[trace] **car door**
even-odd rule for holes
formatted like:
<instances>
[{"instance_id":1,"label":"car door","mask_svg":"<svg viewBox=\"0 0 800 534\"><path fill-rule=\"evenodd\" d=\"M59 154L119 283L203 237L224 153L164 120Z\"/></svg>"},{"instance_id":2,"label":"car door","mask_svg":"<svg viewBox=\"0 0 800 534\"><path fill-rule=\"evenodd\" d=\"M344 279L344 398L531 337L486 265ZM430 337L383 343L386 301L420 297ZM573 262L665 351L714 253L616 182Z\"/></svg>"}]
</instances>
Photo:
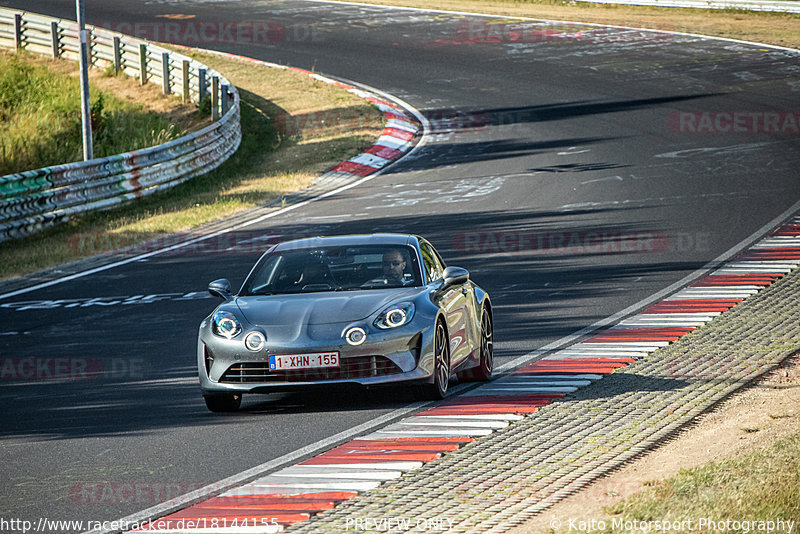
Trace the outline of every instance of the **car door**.
<instances>
[{"instance_id":1,"label":"car door","mask_svg":"<svg viewBox=\"0 0 800 534\"><path fill-rule=\"evenodd\" d=\"M468 293L463 291L468 284L452 286L443 291L436 292L436 303L444 312L450 342L451 368L455 368L459 364L471 353L470 335L467 330L469 322ZM420 241L420 250L422 254L422 265L429 283L437 281L442 279L445 266L441 258L432 246L426 241Z\"/></svg>"}]
</instances>

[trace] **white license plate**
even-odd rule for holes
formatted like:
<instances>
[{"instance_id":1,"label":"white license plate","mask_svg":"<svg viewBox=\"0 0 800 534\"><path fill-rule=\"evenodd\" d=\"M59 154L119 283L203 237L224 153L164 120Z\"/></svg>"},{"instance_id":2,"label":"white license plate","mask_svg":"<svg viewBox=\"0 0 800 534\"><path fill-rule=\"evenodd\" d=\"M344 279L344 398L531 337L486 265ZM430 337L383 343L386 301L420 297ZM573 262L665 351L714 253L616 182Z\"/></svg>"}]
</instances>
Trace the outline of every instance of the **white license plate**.
<instances>
[{"instance_id":1,"label":"white license plate","mask_svg":"<svg viewBox=\"0 0 800 534\"><path fill-rule=\"evenodd\" d=\"M330 352L328 353L318 353L287 355L270 355L269 360L269 366L270 370L288 370L299 369L320 368L339 367L339 352Z\"/></svg>"}]
</instances>

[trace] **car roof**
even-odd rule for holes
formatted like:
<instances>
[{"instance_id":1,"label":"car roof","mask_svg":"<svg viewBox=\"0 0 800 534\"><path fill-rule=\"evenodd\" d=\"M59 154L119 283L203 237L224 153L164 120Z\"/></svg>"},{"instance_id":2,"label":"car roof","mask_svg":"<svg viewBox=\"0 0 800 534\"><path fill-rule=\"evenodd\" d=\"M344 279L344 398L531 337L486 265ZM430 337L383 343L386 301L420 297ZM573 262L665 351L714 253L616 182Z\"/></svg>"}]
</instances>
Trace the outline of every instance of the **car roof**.
<instances>
[{"instance_id":1,"label":"car roof","mask_svg":"<svg viewBox=\"0 0 800 534\"><path fill-rule=\"evenodd\" d=\"M388 245L392 246L409 245L415 244L419 240L417 236L405 234L380 233L382 234L364 234L306 238L282 242L276 245L271 252L276 252L288 249L299 249L320 247L343 246L370 245Z\"/></svg>"}]
</instances>

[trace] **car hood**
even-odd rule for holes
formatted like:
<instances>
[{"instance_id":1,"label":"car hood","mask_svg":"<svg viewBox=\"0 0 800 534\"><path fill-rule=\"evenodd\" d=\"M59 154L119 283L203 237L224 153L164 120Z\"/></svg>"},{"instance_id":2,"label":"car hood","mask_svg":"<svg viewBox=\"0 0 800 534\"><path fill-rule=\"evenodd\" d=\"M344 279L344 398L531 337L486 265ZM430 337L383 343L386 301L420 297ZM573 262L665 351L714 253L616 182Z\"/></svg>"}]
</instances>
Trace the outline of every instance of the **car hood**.
<instances>
[{"instance_id":1,"label":"car hood","mask_svg":"<svg viewBox=\"0 0 800 534\"><path fill-rule=\"evenodd\" d=\"M245 319L250 323L257 326L294 325L318 325L338 323L346 323L363 320L395 302L413 299L420 292L421 288L401 288L397 289L383 289L352 292L318 293L237 297L236 302Z\"/></svg>"}]
</instances>

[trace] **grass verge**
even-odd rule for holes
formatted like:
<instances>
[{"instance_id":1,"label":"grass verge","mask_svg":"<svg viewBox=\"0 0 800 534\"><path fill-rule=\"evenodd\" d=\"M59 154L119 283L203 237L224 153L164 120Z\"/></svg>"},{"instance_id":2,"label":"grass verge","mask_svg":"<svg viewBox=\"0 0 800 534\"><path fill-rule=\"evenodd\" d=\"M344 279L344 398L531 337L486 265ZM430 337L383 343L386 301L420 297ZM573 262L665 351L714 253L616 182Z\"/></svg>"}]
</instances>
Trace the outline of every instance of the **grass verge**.
<instances>
[{"instance_id":1,"label":"grass verge","mask_svg":"<svg viewBox=\"0 0 800 534\"><path fill-rule=\"evenodd\" d=\"M631 522L645 523L659 521L672 523L670 530L675 532L720 531L732 532L767 531L747 522L793 521L796 528L800 522L800 433L795 433L769 445L765 448L691 469L685 469L669 479L653 483L649 489L605 510L611 517L607 524L607 532L631 532ZM776 530L786 532L786 527Z\"/></svg>"},{"instance_id":2,"label":"grass verge","mask_svg":"<svg viewBox=\"0 0 800 534\"><path fill-rule=\"evenodd\" d=\"M90 214L53 229L25 238L0 244L0 279L5 279L142 242L164 235L185 231L197 226L270 201L310 185L321 172L372 144L382 131L384 120L382 114L368 102L337 87L318 81L298 72L255 65L251 62L192 51L192 56L222 73L240 90L243 141L238 151L215 171L196 178L169 191L140 199L135 203L110 211Z\"/></svg>"},{"instance_id":3,"label":"grass verge","mask_svg":"<svg viewBox=\"0 0 800 534\"><path fill-rule=\"evenodd\" d=\"M757 12L729 9L720 10L704 9L667 8L586 3L569 0L409 0L368 0L373 4L480 13L526 18L605 24L698 34L757 42L793 48L800 48L800 14Z\"/></svg>"}]
</instances>

